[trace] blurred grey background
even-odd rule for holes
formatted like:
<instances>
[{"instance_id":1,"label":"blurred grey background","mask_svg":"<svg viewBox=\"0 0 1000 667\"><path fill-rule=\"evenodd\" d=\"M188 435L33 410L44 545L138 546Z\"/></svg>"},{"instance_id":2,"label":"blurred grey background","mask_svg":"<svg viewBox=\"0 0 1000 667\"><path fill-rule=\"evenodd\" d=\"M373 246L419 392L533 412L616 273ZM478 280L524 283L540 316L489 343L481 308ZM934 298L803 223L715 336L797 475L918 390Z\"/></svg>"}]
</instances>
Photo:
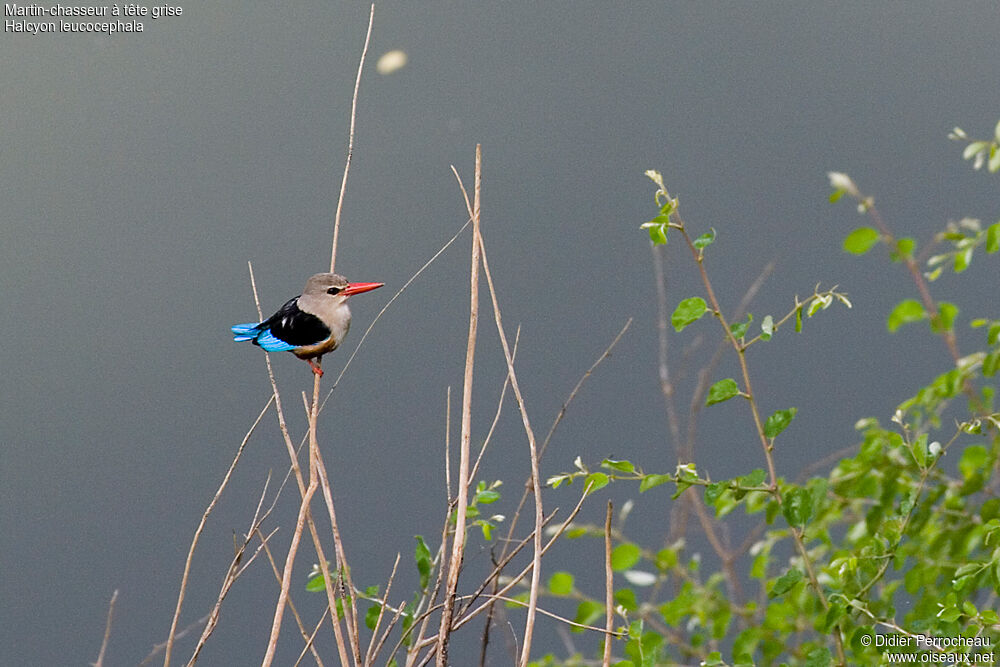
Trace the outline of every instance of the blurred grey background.
<instances>
[{"instance_id":1,"label":"blurred grey background","mask_svg":"<svg viewBox=\"0 0 1000 667\"><path fill-rule=\"evenodd\" d=\"M475 143L485 147L484 232L509 335L522 326L517 366L535 430L544 433L572 386L631 316L633 327L575 400L542 465L543 477L609 456L639 461L647 470L672 471L676 465L657 384L655 294L647 237L637 227L655 213L647 168L661 169L690 227L719 231L707 263L725 307L732 309L768 260L777 267L750 309L758 316L783 313L818 282L847 290L856 308L835 308L750 353L764 412L795 405L800 410L779 451L780 473L788 475L854 440L854 420L870 414L885 419L909 393L950 364L941 342L916 325L889 336L883 322L894 301L914 294L906 275L880 252L858 260L840 251L841 238L862 221L848 202L831 207L825 171L846 170L875 200L896 232L924 239L950 219L997 216L997 178L972 171L945 134L955 125L987 137L1000 115L996 42L1000 19L995 3L529 3L386 2L378 3L369 64L362 83L356 145L337 266L349 279L386 282L385 289L353 299L355 323L348 352L385 302L466 220L450 164L470 182ZM270 392L261 351L231 343L228 326L255 318L246 262L253 261L264 309L270 313L328 264L332 222L344 161L351 92L369 10L364 3L301 2L283 6L217 0L183 5L182 17L143 20L145 32L130 35L2 34L0 81L0 298L4 321L0 433L0 665L81 665L96 659L112 590L121 590L105 665L136 665L168 631L189 540L237 447ZM397 552L404 554L397 592L414 589L413 534L437 543L445 494L443 464L446 388L460 397L466 329L469 235L465 234L403 294L373 330L321 418L321 436L356 583L384 582ZM268 470L283 476L288 460L271 412L251 441L197 551L181 627L207 613L232 554L233 532L245 531ZM262 657L277 591L267 562L259 561L231 592L202 665L251 664ZM745 407L733 401L705 413L695 459L717 480L763 465ZM513 403L507 404L483 478L508 482L494 511L510 515L527 471L526 443ZM505 372L491 314L483 310L474 402L474 439L485 436ZM979 289L958 327L965 352L980 342L966 327L968 316L996 315L996 264L978 260L962 281L946 275L935 287L942 299ZM312 386L307 365L281 353L273 358L292 426L303 433L299 392ZM685 250L674 244L666 252L671 305L701 290ZM326 600L301 590L314 555L302 547L292 593L306 617L317 617ZM271 520L281 550L291 535L298 495L289 488ZM643 495L644 520L665 522L671 488ZM704 333L700 355L714 349L715 331L706 320L674 339L674 351ZM394 48L407 52L408 66L388 76L375 73L376 58ZM546 493L546 506L570 509L580 491L577 485ZM553 624L537 635L538 652L564 649ZM279 664L290 664L299 649L289 618ZM473 535L469 563L488 564L487 547ZM508 632L498 636L494 664L507 664ZM583 511L589 521L603 516L603 496ZM324 365L337 373L348 354L339 351ZM637 490L621 483L608 493L621 500ZM175 654L186 661L194 641L188 637ZM573 636L589 652L597 640ZM550 606L572 617L572 604Z\"/></svg>"}]
</instances>

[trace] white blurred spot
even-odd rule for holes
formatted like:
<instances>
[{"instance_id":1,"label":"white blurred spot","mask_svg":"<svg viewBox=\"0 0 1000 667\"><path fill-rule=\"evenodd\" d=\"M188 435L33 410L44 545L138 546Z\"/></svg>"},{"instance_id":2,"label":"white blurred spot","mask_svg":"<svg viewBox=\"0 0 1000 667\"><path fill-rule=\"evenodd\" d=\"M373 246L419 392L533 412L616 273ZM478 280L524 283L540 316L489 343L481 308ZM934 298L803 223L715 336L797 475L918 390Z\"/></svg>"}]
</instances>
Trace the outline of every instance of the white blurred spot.
<instances>
[{"instance_id":1,"label":"white blurred spot","mask_svg":"<svg viewBox=\"0 0 1000 667\"><path fill-rule=\"evenodd\" d=\"M401 50L392 50L382 55L379 59L376 65L377 72L384 75L390 74L400 69L406 65L408 58L405 52Z\"/></svg>"}]
</instances>

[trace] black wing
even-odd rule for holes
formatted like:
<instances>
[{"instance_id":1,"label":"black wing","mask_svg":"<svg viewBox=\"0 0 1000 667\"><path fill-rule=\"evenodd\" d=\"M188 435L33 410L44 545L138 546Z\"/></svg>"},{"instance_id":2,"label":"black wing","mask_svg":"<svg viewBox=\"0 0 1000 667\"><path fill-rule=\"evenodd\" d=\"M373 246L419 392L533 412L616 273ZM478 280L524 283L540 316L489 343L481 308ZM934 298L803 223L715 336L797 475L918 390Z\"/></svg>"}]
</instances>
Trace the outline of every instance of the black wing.
<instances>
[{"instance_id":1,"label":"black wing","mask_svg":"<svg viewBox=\"0 0 1000 667\"><path fill-rule=\"evenodd\" d=\"M274 314L259 325L259 329L263 331L269 330L273 336L292 345L299 346L312 345L326 340L331 335L331 330L316 316L301 310L298 306L298 297L294 297L287 302Z\"/></svg>"}]
</instances>

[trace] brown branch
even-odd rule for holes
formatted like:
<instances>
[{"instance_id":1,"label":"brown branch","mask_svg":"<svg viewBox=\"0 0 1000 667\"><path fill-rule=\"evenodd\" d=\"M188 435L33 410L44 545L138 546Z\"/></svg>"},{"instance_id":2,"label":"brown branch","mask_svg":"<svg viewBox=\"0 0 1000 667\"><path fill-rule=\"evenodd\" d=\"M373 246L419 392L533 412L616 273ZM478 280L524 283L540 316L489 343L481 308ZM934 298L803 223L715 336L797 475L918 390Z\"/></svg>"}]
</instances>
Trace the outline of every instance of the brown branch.
<instances>
[{"instance_id":1,"label":"brown branch","mask_svg":"<svg viewBox=\"0 0 1000 667\"><path fill-rule=\"evenodd\" d=\"M303 654L307 651L311 651L318 667L323 667L323 663L313 643L312 638L308 632L290 596L288 600L288 605L296 621L305 642L303 650ZM256 533L261 542L276 579L279 585L281 584L281 572L278 568L267 542L267 541L258 529Z\"/></svg>"},{"instance_id":2,"label":"brown branch","mask_svg":"<svg viewBox=\"0 0 1000 667\"><path fill-rule=\"evenodd\" d=\"M356 80L352 100L352 106L350 122L348 151L336 211L331 254L330 273L334 272L342 210L350 167L353 155L358 96L365 58L369 47L373 27L374 13L374 2L371 6L368 27L365 41L357 72Z\"/></svg>"},{"instance_id":3,"label":"brown branch","mask_svg":"<svg viewBox=\"0 0 1000 667\"><path fill-rule=\"evenodd\" d=\"M261 667L269 667L273 661L281 626L284 609L287 601L292 571L310 501L318 487L318 481L314 478L310 482L302 499L291 544L287 553L281 583L281 588L273 619L271 632L265 656Z\"/></svg>"},{"instance_id":4,"label":"brown branch","mask_svg":"<svg viewBox=\"0 0 1000 667\"><path fill-rule=\"evenodd\" d=\"M169 667L173 644L186 590L189 575L194 553L203 530L222 493L228 484L234 470L252 434L262 419L273 400L273 395L265 405L243 439L219 487L203 514L192 540L185 563L179 592L174 614L166 643L164 662L164 667Z\"/></svg>"},{"instance_id":5,"label":"brown branch","mask_svg":"<svg viewBox=\"0 0 1000 667\"><path fill-rule=\"evenodd\" d=\"M611 527L613 512L613 504L609 499L607 507L604 530L605 544L605 612L605 632L603 658L602 667L610 667L611 653L611 635L613 627L614 609L613 600L614 591L613 580L611 534Z\"/></svg>"},{"instance_id":6,"label":"brown branch","mask_svg":"<svg viewBox=\"0 0 1000 667\"><path fill-rule=\"evenodd\" d=\"M208 621L210 614L206 615L190 624L177 632L174 636L175 640L184 638L188 634L200 626ZM157 654L165 649L167 643L166 640L158 644L154 644L149 654L139 663L138 667L148 667L153 661Z\"/></svg>"},{"instance_id":7,"label":"brown branch","mask_svg":"<svg viewBox=\"0 0 1000 667\"><path fill-rule=\"evenodd\" d=\"M92 667L103 667L107 646L109 642L112 624L114 610L119 591L115 589L109 603L104 636L97 660L93 663L91 663Z\"/></svg>"},{"instance_id":8,"label":"brown branch","mask_svg":"<svg viewBox=\"0 0 1000 667\"><path fill-rule=\"evenodd\" d=\"M456 509L456 525L449 564L445 595L438 636L437 667L448 667L448 647L459 575L464 552L466 519L466 508L468 500L469 460L471 437L471 407L473 375L478 319L478 291L480 256L481 248L479 242L479 185L481 178L481 151L477 144L476 159L476 206L470 212L473 224L470 278L470 309L463 393L459 470Z\"/></svg>"},{"instance_id":9,"label":"brown branch","mask_svg":"<svg viewBox=\"0 0 1000 667\"><path fill-rule=\"evenodd\" d=\"M398 552L393 567L387 582L386 590L381 603L379 611L365 655L364 665L369 665L373 663L375 655L374 651L376 638L377 637L386 606L388 603L389 597L400 559L400 555Z\"/></svg>"}]
</instances>

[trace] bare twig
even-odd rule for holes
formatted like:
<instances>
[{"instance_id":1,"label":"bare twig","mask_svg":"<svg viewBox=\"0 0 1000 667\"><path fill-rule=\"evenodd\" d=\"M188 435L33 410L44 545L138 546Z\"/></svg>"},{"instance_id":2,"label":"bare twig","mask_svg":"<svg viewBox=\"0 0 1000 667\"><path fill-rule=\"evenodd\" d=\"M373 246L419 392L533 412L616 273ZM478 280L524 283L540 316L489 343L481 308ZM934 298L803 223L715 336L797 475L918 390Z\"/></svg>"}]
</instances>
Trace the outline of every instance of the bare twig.
<instances>
[{"instance_id":1,"label":"bare twig","mask_svg":"<svg viewBox=\"0 0 1000 667\"><path fill-rule=\"evenodd\" d=\"M185 563L179 594L166 644L164 659L164 667L168 667L170 661L174 639L185 595L186 588L194 553L201 534L222 493L226 487L249 439L273 401L273 395L265 405L243 439L219 487L203 514L192 540Z\"/></svg>"},{"instance_id":2,"label":"bare twig","mask_svg":"<svg viewBox=\"0 0 1000 667\"><path fill-rule=\"evenodd\" d=\"M338 201L335 218L331 255L330 272L334 272L342 209L346 191L346 187L351 163L353 155L357 106L360 85L365 58L369 47L372 32L374 16L374 2L371 6L368 27L365 41L357 72L356 80L352 100L352 105L350 125L348 151Z\"/></svg>"},{"instance_id":3,"label":"bare twig","mask_svg":"<svg viewBox=\"0 0 1000 667\"><path fill-rule=\"evenodd\" d=\"M398 552L395 561L392 570L388 579L385 593L382 599L376 621L372 629L371 637L365 655L364 665L369 665L373 663L375 655L374 651L376 638L378 635L381 623L389 597L400 560L400 555Z\"/></svg>"},{"instance_id":4,"label":"bare twig","mask_svg":"<svg viewBox=\"0 0 1000 667\"><path fill-rule=\"evenodd\" d=\"M441 541L434 563L437 570L434 586L429 596L425 592L414 611L414 627L417 627L417 620L421 620L418 630L407 654L406 667L412 667L416 658L416 649L427 630L430 619L429 610L434 606L443 584L446 571L445 563L448 552L448 538L450 527L450 516L453 505L450 505L444 519L441 532ZM398 650L407 634L403 633L393 650L393 655ZM423 618L419 616L423 613Z\"/></svg>"},{"instance_id":5,"label":"bare twig","mask_svg":"<svg viewBox=\"0 0 1000 667\"><path fill-rule=\"evenodd\" d=\"M115 589L109 603L105 631L101 647L96 661L91 663L92 667L103 667L106 650L109 642L115 605L119 591Z\"/></svg>"},{"instance_id":6,"label":"bare twig","mask_svg":"<svg viewBox=\"0 0 1000 667\"><path fill-rule=\"evenodd\" d=\"M445 468L446 488L447 504L450 510L452 503L450 450L451 446L450 440L451 412L451 386L449 385L446 391L446 414L445 437Z\"/></svg>"},{"instance_id":7,"label":"bare twig","mask_svg":"<svg viewBox=\"0 0 1000 667\"><path fill-rule=\"evenodd\" d=\"M505 375L505 377L500 396L497 403L497 408L491 425L484 439L475 463L470 474L470 482L476 479L480 464L484 456L499 421L507 389L509 386L509 376ZM512 351L512 356L516 359L521 329L519 325L515 333L515 338Z\"/></svg>"},{"instance_id":8,"label":"bare twig","mask_svg":"<svg viewBox=\"0 0 1000 667\"><path fill-rule=\"evenodd\" d=\"M184 638L188 634L207 622L210 616L209 613L180 630L173 635L175 640ZM139 663L138 667L147 667L152 664L153 660L161 651L165 650L167 642L164 641L158 644L154 644L149 654Z\"/></svg>"},{"instance_id":9,"label":"bare twig","mask_svg":"<svg viewBox=\"0 0 1000 667\"><path fill-rule=\"evenodd\" d=\"M468 500L469 464L471 436L471 407L473 376L478 320L478 293L480 254L481 249L478 239L480 221L478 203L479 186L481 175L481 150L477 145L476 160L477 206L468 212L473 221L473 232L470 277L470 309L463 392L459 471L456 508L456 524L449 563L445 595L438 636L437 667L448 667L448 647L459 575L464 552L466 519L466 507Z\"/></svg>"},{"instance_id":10,"label":"bare twig","mask_svg":"<svg viewBox=\"0 0 1000 667\"><path fill-rule=\"evenodd\" d=\"M603 667L610 667L611 651L611 635L613 626L614 598L611 537L611 526L613 511L612 501L608 501L605 523L605 591L606 595L605 600L606 613L605 624L605 642L603 656Z\"/></svg>"},{"instance_id":11,"label":"bare twig","mask_svg":"<svg viewBox=\"0 0 1000 667\"><path fill-rule=\"evenodd\" d=\"M544 516L541 495L541 486L539 476L538 453L534 435L513 366L513 361L504 332L497 298L489 268L482 237L476 229L475 234L481 247L484 272L487 278L497 327L507 364L513 390L519 407L529 446L532 488L535 501L535 530L532 577L530 587L524 637L522 641L521 666L526 667L529 661L541 571L541 523Z\"/></svg>"},{"instance_id":12,"label":"bare twig","mask_svg":"<svg viewBox=\"0 0 1000 667\"><path fill-rule=\"evenodd\" d=\"M318 667L323 667L323 663L313 643L312 638L308 632L290 596L288 600L288 605L294 617L302 635L306 643L303 649L303 654L308 651L311 651ZM278 568L266 539L258 529L256 533L261 542L279 586L281 583L281 572Z\"/></svg>"},{"instance_id":13,"label":"bare twig","mask_svg":"<svg viewBox=\"0 0 1000 667\"><path fill-rule=\"evenodd\" d=\"M330 612L330 607L326 606L312 633L306 637L306 643L301 652L293 667L298 667L308 650L311 650L316 655L316 651L314 644L315 638L323 624L327 616Z\"/></svg>"},{"instance_id":14,"label":"bare twig","mask_svg":"<svg viewBox=\"0 0 1000 667\"><path fill-rule=\"evenodd\" d=\"M379 320L392 304L414 281L428 267L460 236L472 221L470 217L462 226L421 268L417 270L383 307L369 325L351 354L320 407L321 411L334 390L338 385L366 339Z\"/></svg>"},{"instance_id":15,"label":"bare twig","mask_svg":"<svg viewBox=\"0 0 1000 667\"><path fill-rule=\"evenodd\" d=\"M222 605L233 585L260 553L261 548L257 549L245 563L243 561L244 555L254 535L259 531L260 527L269 516L275 505L271 504L268 509L262 512L264 501L267 494L270 482L270 473L265 482L249 528L241 544L237 546L234 539L235 552L225 575L218 595L197 644L186 666L191 667L195 664L202 649L214 631L217 625ZM279 529L275 528L265 539L269 539Z\"/></svg>"},{"instance_id":16,"label":"bare twig","mask_svg":"<svg viewBox=\"0 0 1000 667\"><path fill-rule=\"evenodd\" d=\"M615 337L602 353L591 365L578 381L562 405L549 430L539 450L539 461L544 454L557 428L566 414L568 408L586 381L603 361L611 356L611 352L621 339L632 323L632 318L629 318ZM508 531L500 558L502 562L506 554L507 546L512 540L514 532L518 523L521 511L531 492L530 484L526 483L521 498L512 518L508 525ZM484 627L484 642L488 641L488 630L492 621L493 607L491 605ZM494 575L493 582L493 594L497 593L498 582ZM515 338L515 353L517 340ZM485 662L481 660L481 667Z\"/></svg>"},{"instance_id":17,"label":"bare twig","mask_svg":"<svg viewBox=\"0 0 1000 667\"><path fill-rule=\"evenodd\" d=\"M313 479L307 488L301 503L292 540L287 554L282 577L280 593L276 607L270 636L262 667L268 667L273 661L281 626L282 618L289 591L292 571L310 501L318 487L318 480Z\"/></svg>"},{"instance_id":18,"label":"bare twig","mask_svg":"<svg viewBox=\"0 0 1000 667\"><path fill-rule=\"evenodd\" d=\"M323 497L328 511L334 543L341 588L341 597L347 599L342 605L349 642L355 658L355 664L360 664L361 658L357 619L357 606L354 586L342 541L336 516L329 480L323 459L317 443L315 453L315 461ZM313 411L313 420L318 416L318 406L316 402L319 388L314 396ZM324 577L329 577L328 569L324 568L325 563L321 563L321 567L324 571ZM346 596L344 592L345 583L347 591Z\"/></svg>"}]
</instances>

